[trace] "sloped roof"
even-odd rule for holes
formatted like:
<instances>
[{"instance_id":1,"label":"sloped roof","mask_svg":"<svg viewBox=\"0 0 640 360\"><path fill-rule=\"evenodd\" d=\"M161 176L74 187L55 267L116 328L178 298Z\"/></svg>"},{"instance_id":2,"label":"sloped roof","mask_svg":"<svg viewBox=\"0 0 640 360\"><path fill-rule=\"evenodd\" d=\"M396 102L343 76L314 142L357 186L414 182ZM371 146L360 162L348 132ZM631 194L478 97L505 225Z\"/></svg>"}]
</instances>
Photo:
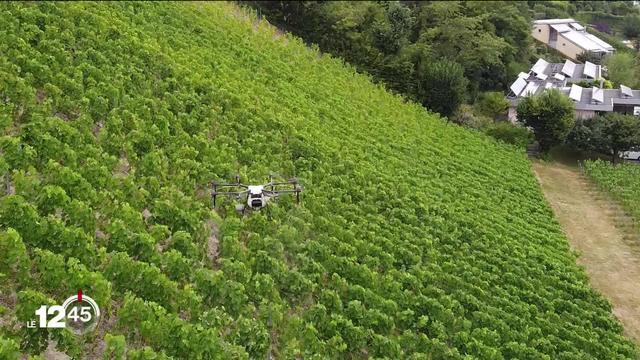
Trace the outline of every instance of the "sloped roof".
<instances>
[{"instance_id":1,"label":"sloped roof","mask_svg":"<svg viewBox=\"0 0 640 360\"><path fill-rule=\"evenodd\" d=\"M590 40L597 44L601 47L610 51L614 51L616 49L615 48L601 39L594 35L593 34L585 33L585 36Z\"/></svg>"},{"instance_id":2,"label":"sloped roof","mask_svg":"<svg viewBox=\"0 0 640 360\"><path fill-rule=\"evenodd\" d=\"M551 24L550 26L554 29L560 33L568 32L574 30L566 24Z\"/></svg>"},{"instance_id":3,"label":"sloped roof","mask_svg":"<svg viewBox=\"0 0 640 360\"><path fill-rule=\"evenodd\" d=\"M601 46L597 43L592 40L584 33L573 30L570 31L558 34L563 37L572 42L581 48L588 51L602 52L606 52L611 51Z\"/></svg>"},{"instance_id":4,"label":"sloped roof","mask_svg":"<svg viewBox=\"0 0 640 360\"><path fill-rule=\"evenodd\" d=\"M548 25L555 24L565 24L574 23L577 21L571 18L567 18L565 19L550 19L536 20L535 19L534 24L550 24Z\"/></svg>"}]
</instances>

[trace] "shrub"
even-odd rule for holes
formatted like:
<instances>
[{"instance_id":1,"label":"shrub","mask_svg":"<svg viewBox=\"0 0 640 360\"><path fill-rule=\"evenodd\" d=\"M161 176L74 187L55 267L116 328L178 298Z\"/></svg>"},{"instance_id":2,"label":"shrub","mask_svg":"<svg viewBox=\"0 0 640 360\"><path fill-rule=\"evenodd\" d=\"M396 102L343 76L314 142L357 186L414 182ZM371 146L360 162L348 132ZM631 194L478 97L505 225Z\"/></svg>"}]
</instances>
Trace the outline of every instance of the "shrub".
<instances>
[{"instance_id":1,"label":"shrub","mask_svg":"<svg viewBox=\"0 0 640 360\"><path fill-rule=\"evenodd\" d=\"M502 92L498 91L494 92L486 92L482 94L474 106L479 114L490 117L494 119L503 119L509 106L509 104Z\"/></svg>"},{"instance_id":2,"label":"shrub","mask_svg":"<svg viewBox=\"0 0 640 360\"><path fill-rule=\"evenodd\" d=\"M465 104L462 104L457 110L451 118L451 121L457 124L468 128L479 129L492 123L492 120L484 116L475 115L473 106Z\"/></svg>"},{"instance_id":3,"label":"shrub","mask_svg":"<svg viewBox=\"0 0 640 360\"><path fill-rule=\"evenodd\" d=\"M528 129L522 126L515 125L509 122L498 122L489 125L483 129L485 133L496 139L515 146L519 148L526 148L527 145L533 141L533 133Z\"/></svg>"}]
</instances>

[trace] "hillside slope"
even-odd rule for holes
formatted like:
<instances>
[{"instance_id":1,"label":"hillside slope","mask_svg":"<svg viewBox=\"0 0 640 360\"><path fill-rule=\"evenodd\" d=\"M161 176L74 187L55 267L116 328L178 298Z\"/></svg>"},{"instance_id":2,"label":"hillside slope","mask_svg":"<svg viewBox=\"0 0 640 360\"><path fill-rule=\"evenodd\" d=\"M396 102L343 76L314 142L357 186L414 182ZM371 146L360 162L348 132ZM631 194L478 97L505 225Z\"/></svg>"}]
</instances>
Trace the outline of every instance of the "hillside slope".
<instances>
[{"instance_id":1,"label":"hillside slope","mask_svg":"<svg viewBox=\"0 0 640 360\"><path fill-rule=\"evenodd\" d=\"M633 163L629 163L619 164L615 166L609 163L601 161L589 161L585 162L585 173L594 180L597 185L604 190L609 192L613 197L622 204L635 221L637 225L640 225L640 166Z\"/></svg>"},{"instance_id":2,"label":"hillside slope","mask_svg":"<svg viewBox=\"0 0 640 360\"><path fill-rule=\"evenodd\" d=\"M453 358L588 359L635 358L637 349L624 337L607 301L591 289L537 185L525 156L486 137L446 123L378 87L340 62L306 48L300 40L283 36L230 4L122 3L4 4L0 4L0 171L7 180L7 194L0 199L0 265L0 325L0 354L40 353L51 336L60 350L79 358L124 351L124 339L129 359L152 359L154 352L177 358L265 358L269 351L276 358ZM305 189L300 206L288 199L240 219L229 201L213 211L206 184L239 171L248 182L262 182L270 171L299 178ZM104 309L95 337L74 338L68 331L26 329L23 325L43 302L59 303L80 288Z\"/></svg>"}]
</instances>

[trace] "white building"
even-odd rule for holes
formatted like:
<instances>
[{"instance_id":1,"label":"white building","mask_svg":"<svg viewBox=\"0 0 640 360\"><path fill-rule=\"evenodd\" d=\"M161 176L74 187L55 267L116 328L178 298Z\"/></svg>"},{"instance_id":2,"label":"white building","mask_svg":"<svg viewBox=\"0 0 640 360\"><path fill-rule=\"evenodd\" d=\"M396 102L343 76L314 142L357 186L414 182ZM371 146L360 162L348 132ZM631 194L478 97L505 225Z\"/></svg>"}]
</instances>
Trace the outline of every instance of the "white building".
<instances>
[{"instance_id":1,"label":"white building","mask_svg":"<svg viewBox=\"0 0 640 360\"><path fill-rule=\"evenodd\" d=\"M507 99L509 103L508 117L514 123L517 119L517 105L522 98L539 94L548 89L553 88L557 89L568 97L574 102L577 118L590 118L608 112L618 112L640 116L640 90L633 90L623 85L618 89L602 89L601 66L588 62L584 64L577 64L567 60L562 64L549 63L543 59L539 59L527 74L522 72L511 86ZM593 82L591 87L582 87L574 83L586 80Z\"/></svg>"},{"instance_id":2,"label":"white building","mask_svg":"<svg viewBox=\"0 0 640 360\"><path fill-rule=\"evenodd\" d=\"M551 19L534 21L533 25L532 36L539 41L558 51L573 60L577 60L578 55L588 52L600 57L615 51L613 47L593 34L589 34L584 27L573 19L570 18L566 19Z\"/></svg>"}]
</instances>

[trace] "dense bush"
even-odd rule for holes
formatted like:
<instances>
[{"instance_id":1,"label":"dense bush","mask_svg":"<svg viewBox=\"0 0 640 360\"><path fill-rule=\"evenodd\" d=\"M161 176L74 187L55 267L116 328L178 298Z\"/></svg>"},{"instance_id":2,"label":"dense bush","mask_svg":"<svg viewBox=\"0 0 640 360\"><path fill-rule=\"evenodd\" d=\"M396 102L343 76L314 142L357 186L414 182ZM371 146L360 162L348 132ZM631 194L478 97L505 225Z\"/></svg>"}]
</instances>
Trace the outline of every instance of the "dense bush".
<instances>
[{"instance_id":1,"label":"dense bush","mask_svg":"<svg viewBox=\"0 0 640 360\"><path fill-rule=\"evenodd\" d=\"M634 88L638 88L640 85L640 73L637 65L640 61L634 54L626 53L619 53L613 54L605 58L604 63L607 67L607 77L614 83L617 88L620 85L625 85Z\"/></svg>"},{"instance_id":2,"label":"dense bush","mask_svg":"<svg viewBox=\"0 0 640 360\"><path fill-rule=\"evenodd\" d=\"M568 142L576 148L585 151L593 151L603 154L610 155L612 162L618 161L622 152L628 151L640 147L640 123L635 116L612 112L590 119L578 120L573 129L569 135Z\"/></svg>"},{"instance_id":3,"label":"dense bush","mask_svg":"<svg viewBox=\"0 0 640 360\"><path fill-rule=\"evenodd\" d=\"M509 103L502 92L486 92L481 94L477 101L475 102L474 106L478 113L496 120L506 119L506 112L509 107Z\"/></svg>"},{"instance_id":4,"label":"dense bush","mask_svg":"<svg viewBox=\"0 0 640 360\"><path fill-rule=\"evenodd\" d=\"M519 148L524 149L533 141L533 133L527 128L513 124L509 122L497 122L487 126L483 129L485 133L495 138L504 142L515 146Z\"/></svg>"},{"instance_id":5,"label":"dense bush","mask_svg":"<svg viewBox=\"0 0 640 360\"><path fill-rule=\"evenodd\" d=\"M479 129L489 125L493 123L493 119L486 117L487 116L478 115L476 111L472 105L462 104L457 110L451 117L451 121L462 126L473 129Z\"/></svg>"},{"instance_id":6,"label":"dense bush","mask_svg":"<svg viewBox=\"0 0 640 360\"><path fill-rule=\"evenodd\" d=\"M533 129L534 135L540 146L541 151L545 153L553 146L563 144L571 131L575 123L575 111L571 100L555 89L550 89L538 95L527 97L520 101L517 107L518 120L526 126Z\"/></svg>"},{"instance_id":7,"label":"dense bush","mask_svg":"<svg viewBox=\"0 0 640 360\"><path fill-rule=\"evenodd\" d=\"M9 326L0 330L2 353L39 354L53 338L59 350L79 358L105 340L106 356L122 354L123 346L130 358L246 359L267 357L270 348L274 358L593 358L634 358L637 354L602 296L593 291L543 197L525 156L482 135L442 121L415 104L390 94L340 61L320 54L292 36L285 35L229 3L1 3L0 14L0 118L12 120L0 135L2 154L13 191L0 199L0 240L16 266L0 261L3 281L0 294L16 294L14 303L7 307ZM213 210L207 185L237 171L249 182L262 182L270 171L298 177L305 188L300 206L287 197L263 210L239 218L228 198ZM86 295L99 297L107 330L79 339L65 331L44 331L20 327L40 304L60 302L74 286L86 286L97 283ZM380 25L380 40L395 39Z\"/></svg>"},{"instance_id":8,"label":"dense bush","mask_svg":"<svg viewBox=\"0 0 640 360\"><path fill-rule=\"evenodd\" d=\"M446 117L451 116L465 99L465 89L467 82L464 76L462 67L454 62L440 61L434 63L425 65L424 75L420 80L418 84L418 96L424 106L433 111L437 112Z\"/></svg>"}]
</instances>

